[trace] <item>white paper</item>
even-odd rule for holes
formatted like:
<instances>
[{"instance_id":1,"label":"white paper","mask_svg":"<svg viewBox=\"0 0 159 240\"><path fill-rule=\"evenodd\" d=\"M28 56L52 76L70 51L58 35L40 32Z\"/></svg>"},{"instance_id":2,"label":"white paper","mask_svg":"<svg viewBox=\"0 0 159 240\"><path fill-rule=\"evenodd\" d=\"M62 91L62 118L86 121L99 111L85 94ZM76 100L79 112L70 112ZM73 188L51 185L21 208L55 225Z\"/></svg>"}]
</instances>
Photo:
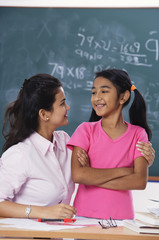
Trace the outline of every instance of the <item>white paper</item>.
<instances>
[{"instance_id":1,"label":"white paper","mask_svg":"<svg viewBox=\"0 0 159 240\"><path fill-rule=\"evenodd\" d=\"M2 226L4 227L11 227L15 228L32 230L45 231L57 230L68 229L81 228L87 226L99 226L98 220L99 221L103 221L99 219L88 218L80 217L76 217L76 222L71 224L69 223L67 224L59 222L60 223L50 222L49 224L44 222L39 222L35 220L30 219L16 218L8 218L0 219L0 224L6 224ZM118 226L123 226L123 221L121 220L122 221L117 220L116 222Z\"/></svg>"},{"instance_id":2,"label":"white paper","mask_svg":"<svg viewBox=\"0 0 159 240\"><path fill-rule=\"evenodd\" d=\"M7 224L2 226L5 227L10 227L24 229L32 230L45 231L58 230L67 229L80 228L84 226L77 226L61 224L56 224L58 225L53 224L49 224L42 222L43 223L30 219L12 218L6 218L4 219L0 219L0 224Z\"/></svg>"},{"instance_id":3,"label":"white paper","mask_svg":"<svg viewBox=\"0 0 159 240\"><path fill-rule=\"evenodd\" d=\"M81 217L76 217L76 222L73 224L87 226L92 226L96 225L99 226L99 222L98 224L99 221L102 222L102 220L104 225L106 223L105 220L91 218ZM123 220L115 220L115 221L117 224L117 226L123 226Z\"/></svg>"}]
</instances>

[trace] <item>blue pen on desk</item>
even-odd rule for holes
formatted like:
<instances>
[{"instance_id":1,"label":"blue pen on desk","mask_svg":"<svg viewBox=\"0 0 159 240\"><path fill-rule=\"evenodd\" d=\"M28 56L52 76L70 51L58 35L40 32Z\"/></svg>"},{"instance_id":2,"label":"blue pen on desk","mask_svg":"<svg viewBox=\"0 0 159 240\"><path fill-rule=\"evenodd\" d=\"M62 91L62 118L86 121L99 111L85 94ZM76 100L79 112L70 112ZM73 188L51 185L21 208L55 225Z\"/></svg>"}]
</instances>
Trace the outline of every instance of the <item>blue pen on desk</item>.
<instances>
[{"instance_id":1,"label":"blue pen on desk","mask_svg":"<svg viewBox=\"0 0 159 240\"><path fill-rule=\"evenodd\" d=\"M75 219L50 219L40 218L39 217L38 222L60 222L69 223L73 223L77 220Z\"/></svg>"}]
</instances>

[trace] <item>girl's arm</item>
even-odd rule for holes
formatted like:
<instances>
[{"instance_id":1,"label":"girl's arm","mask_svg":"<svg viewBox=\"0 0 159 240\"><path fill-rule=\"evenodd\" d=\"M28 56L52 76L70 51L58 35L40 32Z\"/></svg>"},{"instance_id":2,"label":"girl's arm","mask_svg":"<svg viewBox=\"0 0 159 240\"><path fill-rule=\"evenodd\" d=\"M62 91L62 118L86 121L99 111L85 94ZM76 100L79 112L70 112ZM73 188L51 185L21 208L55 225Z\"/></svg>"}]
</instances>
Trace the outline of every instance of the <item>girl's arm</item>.
<instances>
[{"instance_id":1,"label":"girl's arm","mask_svg":"<svg viewBox=\"0 0 159 240\"><path fill-rule=\"evenodd\" d=\"M31 212L30 210L29 218L55 218L60 219L67 218L71 218L76 214L76 210L75 208L71 206L66 204L61 203L56 205L44 207L42 206L31 206ZM8 201L2 201L4 202L0 202L0 217L19 218L25 218L27 217L25 211L28 206L29 205L25 205L12 202Z\"/></svg>"},{"instance_id":2,"label":"girl's arm","mask_svg":"<svg viewBox=\"0 0 159 240\"><path fill-rule=\"evenodd\" d=\"M84 168L78 159L78 152L83 150L79 147L75 147L73 148L72 157L71 167L72 171L72 178L75 183L77 183L89 185L97 185L103 184L110 180L125 176L126 176L132 173L134 169L130 168L120 168L104 169L92 168L89 166L84 166Z\"/></svg>"},{"instance_id":3,"label":"girl's arm","mask_svg":"<svg viewBox=\"0 0 159 240\"><path fill-rule=\"evenodd\" d=\"M138 142L136 145L137 149L142 153L143 157L147 160L149 168L153 163L155 158L155 151L150 142L146 143L147 142ZM78 152L78 159L84 168L84 166L89 166L89 158L86 152L84 151L86 150L82 150Z\"/></svg>"},{"instance_id":4,"label":"girl's arm","mask_svg":"<svg viewBox=\"0 0 159 240\"><path fill-rule=\"evenodd\" d=\"M148 177L148 164L144 157L139 157L135 159L134 164L134 171L130 175L122 177L117 178L119 179L110 180L110 181L100 185L95 185L104 188L115 190L141 190L145 189L147 183Z\"/></svg>"}]
</instances>

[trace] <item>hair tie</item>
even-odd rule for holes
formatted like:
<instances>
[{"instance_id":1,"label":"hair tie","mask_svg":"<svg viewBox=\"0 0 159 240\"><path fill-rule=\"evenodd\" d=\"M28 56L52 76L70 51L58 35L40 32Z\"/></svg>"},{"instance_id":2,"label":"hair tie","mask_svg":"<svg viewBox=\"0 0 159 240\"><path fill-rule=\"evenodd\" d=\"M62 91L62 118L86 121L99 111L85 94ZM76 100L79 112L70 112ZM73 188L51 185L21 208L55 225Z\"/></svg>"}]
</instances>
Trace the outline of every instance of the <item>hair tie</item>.
<instances>
[{"instance_id":1,"label":"hair tie","mask_svg":"<svg viewBox=\"0 0 159 240\"><path fill-rule=\"evenodd\" d=\"M134 91L136 89L135 85L132 85L131 87L131 91Z\"/></svg>"}]
</instances>

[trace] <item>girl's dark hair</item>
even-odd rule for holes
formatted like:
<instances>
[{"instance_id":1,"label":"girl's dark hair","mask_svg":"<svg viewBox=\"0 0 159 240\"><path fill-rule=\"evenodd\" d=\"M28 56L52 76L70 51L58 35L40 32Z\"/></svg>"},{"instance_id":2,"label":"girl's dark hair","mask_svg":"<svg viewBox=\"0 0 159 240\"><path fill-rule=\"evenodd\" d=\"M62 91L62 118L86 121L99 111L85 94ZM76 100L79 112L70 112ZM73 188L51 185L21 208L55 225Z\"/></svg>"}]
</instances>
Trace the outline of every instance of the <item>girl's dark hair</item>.
<instances>
[{"instance_id":1,"label":"girl's dark hair","mask_svg":"<svg viewBox=\"0 0 159 240\"><path fill-rule=\"evenodd\" d=\"M152 136L151 130L150 129L147 123L146 104L140 92L136 89L134 91L134 99L132 104L129 110L129 114L130 122L131 124L136 125L143 127L146 131L148 135L148 139L150 140ZM107 79L112 82L112 84L116 87L117 91L118 97L127 90L130 92L130 98L124 103L123 107L124 107L129 104L131 97L131 88L132 84L130 80L129 76L125 71L117 69L111 69L107 70L104 70L96 73L95 79L98 77L103 77ZM97 115L93 108L92 111L89 121L91 122L101 120L101 117Z\"/></svg>"},{"instance_id":2,"label":"girl's dark hair","mask_svg":"<svg viewBox=\"0 0 159 240\"><path fill-rule=\"evenodd\" d=\"M6 141L5 142L3 148L3 152L7 150L10 147L27 138L32 133L38 129L38 122L39 110L42 109L49 111L53 110L52 106L55 101L55 95L58 93L59 89L62 85L60 81L56 78L50 75L46 74L37 74L25 80L16 100L9 105L5 113L4 122L3 126L2 133Z\"/></svg>"}]
</instances>

